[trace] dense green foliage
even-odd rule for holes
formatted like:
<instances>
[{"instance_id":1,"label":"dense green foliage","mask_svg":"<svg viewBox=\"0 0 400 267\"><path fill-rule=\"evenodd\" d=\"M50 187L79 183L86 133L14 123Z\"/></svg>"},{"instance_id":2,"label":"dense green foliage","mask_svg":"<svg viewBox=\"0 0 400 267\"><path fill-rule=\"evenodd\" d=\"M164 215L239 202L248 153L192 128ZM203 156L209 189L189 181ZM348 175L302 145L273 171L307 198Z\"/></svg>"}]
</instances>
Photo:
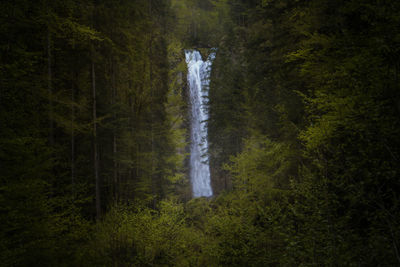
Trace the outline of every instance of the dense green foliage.
<instances>
[{"instance_id":1,"label":"dense green foliage","mask_svg":"<svg viewBox=\"0 0 400 267\"><path fill-rule=\"evenodd\" d=\"M214 166L214 183L226 189L234 188L228 195L239 194L250 202L245 206L260 206L254 218L263 217L260 231L267 236L270 230L275 234L266 240L276 243L278 256L251 265L275 264L282 265L368 265L395 265L400 263L398 248L400 235L398 205L399 179L399 119L398 48L399 4L394 1L313 1L236 1L232 16L237 18L233 31L227 34L219 46L219 54L213 67L213 77L210 95L210 123L211 161ZM268 217L272 218L271 225L265 228ZM280 210L270 210L277 205ZM220 135L228 138L221 141Z\"/></svg>"},{"instance_id":2,"label":"dense green foliage","mask_svg":"<svg viewBox=\"0 0 400 267\"><path fill-rule=\"evenodd\" d=\"M393 0L378 1L278 0L135 0L35 1L17 0L0 3L0 245L0 263L5 266L395 266L400 264L400 164L400 30L400 2ZM213 64L208 102L210 158L214 198L191 199L187 164L189 123L184 48L198 48L205 58L211 47L217 48L217 56Z\"/></svg>"},{"instance_id":3,"label":"dense green foliage","mask_svg":"<svg viewBox=\"0 0 400 267\"><path fill-rule=\"evenodd\" d=\"M153 206L161 199L170 194L179 194L182 199L190 197L190 193L183 163L185 140L184 120L185 108L182 83L173 82L171 73L176 76L183 57L174 58L177 48L171 45L170 35L166 30L172 23L169 1L72 1L2 1L0 5L1 15L1 44L0 141L1 175L0 200L1 206L0 261L7 266L38 266L73 265L74 259L79 259L81 245L87 242L92 232L94 217L100 219L113 203L130 203L136 199L148 206Z\"/></svg>"}]
</instances>

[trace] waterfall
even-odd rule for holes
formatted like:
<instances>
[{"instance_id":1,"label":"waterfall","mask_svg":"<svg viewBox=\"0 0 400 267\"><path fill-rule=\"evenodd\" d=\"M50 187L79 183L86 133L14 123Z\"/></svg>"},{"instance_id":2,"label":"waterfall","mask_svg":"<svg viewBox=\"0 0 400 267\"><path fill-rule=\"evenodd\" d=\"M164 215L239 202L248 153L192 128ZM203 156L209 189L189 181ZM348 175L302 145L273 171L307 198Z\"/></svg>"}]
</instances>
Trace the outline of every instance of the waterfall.
<instances>
[{"instance_id":1,"label":"waterfall","mask_svg":"<svg viewBox=\"0 0 400 267\"><path fill-rule=\"evenodd\" d=\"M206 122L208 119L208 115L206 107L206 103L208 95L209 79L209 75L212 61L216 55L213 51L207 60L208 61L203 61L199 52L195 50L185 50L186 61L188 68L188 81L190 89L191 113L191 137L190 160L190 177L192 185L193 195L195 197L200 197L202 196L209 197L213 194L210 181L210 172L208 152L207 127Z\"/></svg>"}]
</instances>

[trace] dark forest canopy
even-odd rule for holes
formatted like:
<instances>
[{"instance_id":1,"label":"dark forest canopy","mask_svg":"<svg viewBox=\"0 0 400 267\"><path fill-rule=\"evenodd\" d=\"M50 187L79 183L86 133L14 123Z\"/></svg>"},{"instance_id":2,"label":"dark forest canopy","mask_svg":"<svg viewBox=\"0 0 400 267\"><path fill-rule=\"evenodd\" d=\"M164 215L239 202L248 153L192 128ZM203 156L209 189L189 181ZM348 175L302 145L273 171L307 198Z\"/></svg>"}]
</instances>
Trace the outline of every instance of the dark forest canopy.
<instances>
[{"instance_id":1,"label":"dark forest canopy","mask_svg":"<svg viewBox=\"0 0 400 267\"><path fill-rule=\"evenodd\" d=\"M400 266L400 82L400 2L396 0L336 0L74 0L10 1L0 1L0 265L5 266ZM188 48L198 48L205 58L210 48L219 48L212 68L208 107L209 154L214 197L192 199L188 171L189 116L184 51Z\"/></svg>"}]
</instances>

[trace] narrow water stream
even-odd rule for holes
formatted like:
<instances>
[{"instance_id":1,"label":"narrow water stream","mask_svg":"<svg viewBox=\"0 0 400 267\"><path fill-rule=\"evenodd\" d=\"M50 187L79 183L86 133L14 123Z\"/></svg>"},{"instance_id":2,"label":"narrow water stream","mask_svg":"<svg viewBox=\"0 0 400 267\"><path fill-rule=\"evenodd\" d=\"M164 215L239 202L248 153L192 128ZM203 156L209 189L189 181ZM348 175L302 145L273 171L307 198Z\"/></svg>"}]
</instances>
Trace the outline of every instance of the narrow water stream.
<instances>
[{"instance_id":1,"label":"narrow water stream","mask_svg":"<svg viewBox=\"0 0 400 267\"><path fill-rule=\"evenodd\" d=\"M185 52L187 67L188 65L188 81L190 89L191 113L191 126L190 171L190 177L192 185L193 195L195 197L209 197L213 195L210 179L210 172L208 152L207 128L206 121L208 120L208 116L206 108L206 103L208 95L209 77L212 61L215 57L215 53L211 53L207 61L203 61L199 52L195 50L186 50Z\"/></svg>"}]
</instances>

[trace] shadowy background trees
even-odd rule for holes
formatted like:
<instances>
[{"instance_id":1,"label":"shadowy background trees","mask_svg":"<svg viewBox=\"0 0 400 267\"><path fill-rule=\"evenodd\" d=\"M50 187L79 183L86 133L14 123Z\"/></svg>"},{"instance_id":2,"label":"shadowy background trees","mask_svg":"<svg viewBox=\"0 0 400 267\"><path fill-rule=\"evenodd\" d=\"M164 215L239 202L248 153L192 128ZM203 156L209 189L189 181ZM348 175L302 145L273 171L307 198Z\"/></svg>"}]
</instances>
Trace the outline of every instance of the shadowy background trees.
<instances>
[{"instance_id":1,"label":"shadowy background trees","mask_svg":"<svg viewBox=\"0 0 400 267\"><path fill-rule=\"evenodd\" d=\"M258 0L195 0L177 1L145 0L29 1L19 0L0 2L0 134L0 259L4 266L226 266L277 266L342 265L392 266L400 264L399 185L400 132L399 55L400 4L396 1ZM210 48L217 48L217 55L212 68L208 107L209 150L214 198L191 199L187 162L189 124L184 49L198 48L205 58Z\"/></svg>"}]
</instances>

